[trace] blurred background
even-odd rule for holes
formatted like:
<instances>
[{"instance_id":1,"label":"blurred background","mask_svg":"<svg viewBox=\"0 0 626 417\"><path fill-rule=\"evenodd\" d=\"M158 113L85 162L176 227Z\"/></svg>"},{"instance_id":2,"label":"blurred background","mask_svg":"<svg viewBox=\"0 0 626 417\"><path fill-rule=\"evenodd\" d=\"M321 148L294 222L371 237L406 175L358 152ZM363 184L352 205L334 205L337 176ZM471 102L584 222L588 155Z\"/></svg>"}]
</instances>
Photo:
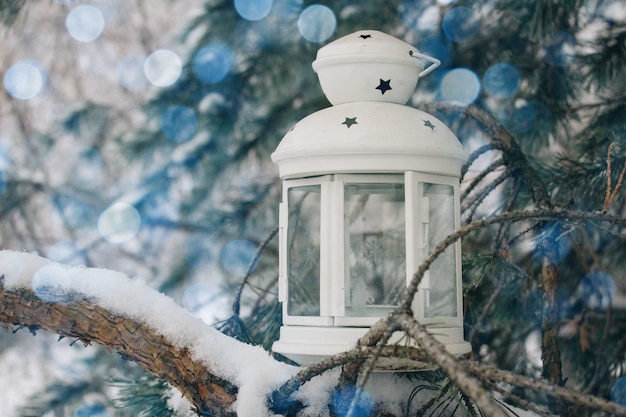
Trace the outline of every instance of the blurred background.
<instances>
[{"instance_id":1,"label":"blurred background","mask_svg":"<svg viewBox=\"0 0 626 417\"><path fill-rule=\"evenodd\" d=\"M177 0L7 0L0 3L0 77L0 249L33 251L60 263L115 269L161 290L193 314L243 340L270 347L280 325L280 309L276 299L277 242L274 238L252 266L257 249L277 226L281 185L270 155L289 128L305 116L329 105L310 66L320 46L359 29L382 30L443 61L441 67L421 81L409 104L417 107L430 103L471 152L490 141L491 134L462 112L466 106L479 105L509 130L559 206L625 215L625 197L618 185L626 156L626 7L622 0L475 0L326 0ZM536 224L482 231L464 241L466 338L473 344L475 359L528 375L541 375L541 288L535 238L557 231L564 370L571 386L602 397L626 398L624 316L622 302L626 287L623 231L611 225L560 223L541 230ZM0 417L35 416L136 416L152 405L146 415L171 415L173 397L166 386L117 355L48 334L0 329ZM495 151L479 157L464 177L463 221L533 206L531 197L514 166L505 166ZM251 266L252 274L243 289L240 314L232 314L242 277ZM608 179L617 193L606 208Z\"/></svg>"}]
</instances>

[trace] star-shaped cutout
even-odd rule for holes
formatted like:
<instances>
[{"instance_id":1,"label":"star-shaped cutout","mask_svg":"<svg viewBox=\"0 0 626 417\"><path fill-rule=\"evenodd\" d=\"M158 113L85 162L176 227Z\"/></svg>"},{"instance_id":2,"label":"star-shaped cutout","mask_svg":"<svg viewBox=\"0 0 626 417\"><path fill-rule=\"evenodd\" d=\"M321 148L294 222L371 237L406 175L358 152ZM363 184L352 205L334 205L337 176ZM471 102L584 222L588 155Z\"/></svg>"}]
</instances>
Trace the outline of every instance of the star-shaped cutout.
<instances>
[{"instance_id":1,"label":"star-shaped cutout","mask_svg":"<svg viewBox=\"0 0 626 417\"><path fill-rule=\"evenodd\" d=\"M362 34L361 33L360 38L364 39L368 39L372 37L371 36L370 34Z\"/></svg>"},{"instance_id":2,"label":"star-shaped cutout","mask_svg":"<svg viewBox=\"0 0 626 417\"><path fill-rule=\"evenodd\" d=\"M423 120L424 122L424 126L430 128L432 130L436 129L435 128L435 125L429 120Z\"/></svg>"},{"instance_id":3,"label":"star-shaped cutout","mask_svg":"<svg viewBox=\"0 0 626 417\"><path fill-rule=\"evenodd\" d=\"M349 128L353 125L358 123L356 120L357 117L351 117L353 118L346 117L345 121L341 123L347 126L347 128Z\"/></svg>"},{"instance_id":4,"label":"star-shaped cutout","mask_svg":"<svg viewBox=\"0 0 626 417\"><path fill-rule=\"evenodd\" d=\"M384 80L380 79L380 82L376 89L380 90L383 95L384 95L386 91L392 90L390 83L391 80Z\"/></svg>"}]
</instances>

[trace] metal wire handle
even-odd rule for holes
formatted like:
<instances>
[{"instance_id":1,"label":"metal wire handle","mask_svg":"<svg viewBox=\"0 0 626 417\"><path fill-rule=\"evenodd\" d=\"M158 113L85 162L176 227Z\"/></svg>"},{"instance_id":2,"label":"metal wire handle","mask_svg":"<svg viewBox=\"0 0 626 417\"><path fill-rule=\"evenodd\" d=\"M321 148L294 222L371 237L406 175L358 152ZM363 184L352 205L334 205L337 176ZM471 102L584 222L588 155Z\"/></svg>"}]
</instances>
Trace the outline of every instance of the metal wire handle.
<instances>
[{"instance_id":1,"label":"metal wire handle","mask_svg":"<svg viewBox=\"0 0 626 417\"><path fill-rule=\"evenodd\" d=\"M420 53L416 53L412 50L409 51L409 55L417 59L422 59L432 64L426 68L419 73L419 77L423 77L433 71L441 65L441 61L433 57Z\"/></svg>"}]
</instances>

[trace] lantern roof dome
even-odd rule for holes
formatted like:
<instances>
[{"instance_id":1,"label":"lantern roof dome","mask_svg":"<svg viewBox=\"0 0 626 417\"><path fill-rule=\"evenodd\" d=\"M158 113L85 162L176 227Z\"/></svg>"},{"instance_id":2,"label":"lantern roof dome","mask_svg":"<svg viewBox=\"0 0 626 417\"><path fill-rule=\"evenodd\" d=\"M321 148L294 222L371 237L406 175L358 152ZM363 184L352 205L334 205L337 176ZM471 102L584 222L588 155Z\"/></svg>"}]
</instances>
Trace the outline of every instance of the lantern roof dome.
<instances>
[{"instance_id":1,"label":"lantern roof dome","mask_svg":"<svg viewBox=\"0 0 626 417\"><path fill-rule=\"evenodd\" d=\"M380 101L404 104L409 100L415 89L419 78L435 69L440 63L437 59L421 54L418 49L407 43L382 32L374 30L361 30L338 39L319 49L315 60L312 65L317 74L323 91L332 105L348 102L365 101ZM428 62L433 64L424 70Z\"/></svg>"},{"instance_id":2,"label":"lantern roof dome","mask_svg":"<svg viewBox=\"0 0 626 417\"><path fill-rule=\"evenodd\" d=\"M280 177L284 179L339 173L402 173L406 171L415 171L459 177L462 165L466 162L468 155L452 131L434 116L414 108L393 103L381 102L356 102L341 104L320 110L304 118L290 129L272 155L272 160L278 165Z\"/></svg>"}]
</instances>

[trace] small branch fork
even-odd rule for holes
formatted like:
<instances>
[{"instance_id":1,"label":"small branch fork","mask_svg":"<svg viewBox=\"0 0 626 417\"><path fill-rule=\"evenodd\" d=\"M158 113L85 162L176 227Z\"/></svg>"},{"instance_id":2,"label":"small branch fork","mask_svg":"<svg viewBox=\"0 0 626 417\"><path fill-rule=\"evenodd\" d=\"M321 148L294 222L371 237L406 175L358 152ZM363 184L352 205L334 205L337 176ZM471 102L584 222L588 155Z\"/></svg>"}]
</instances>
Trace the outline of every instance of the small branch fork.
<instances>
[{"instance_id":1,"label":"small branch fork","mask_svg":"<svg viewBox=\"0 0 626 417\"><path fill-rule=\"evenodd\" d=\"M275 237L279 230L279 228L277 227L271 231L259 245L256 250L255 254L248 264L244 275L241 279L241 283L240 284L232 307L233 315L238 316L240 315L241 299L244 289L248 283L251 275L261 255L271 240Z\"/></svg>"},{"instance_id":2,"label":"small branch fork","mask_svg":"<svg viewBox=\"0 0 626 417\"><path fill-rule=\"evenodd\" d=\"M614 144L615 146L615 141L609 145L607 153L607 185L606 189L605 198L602 211L606 213L613 202L621 185L626 172L626 162L622 169L618 178L618 181L614 189L611 192L611 178L612 174L611 169L611 155Z\"/></svg>"}]
</instances>

